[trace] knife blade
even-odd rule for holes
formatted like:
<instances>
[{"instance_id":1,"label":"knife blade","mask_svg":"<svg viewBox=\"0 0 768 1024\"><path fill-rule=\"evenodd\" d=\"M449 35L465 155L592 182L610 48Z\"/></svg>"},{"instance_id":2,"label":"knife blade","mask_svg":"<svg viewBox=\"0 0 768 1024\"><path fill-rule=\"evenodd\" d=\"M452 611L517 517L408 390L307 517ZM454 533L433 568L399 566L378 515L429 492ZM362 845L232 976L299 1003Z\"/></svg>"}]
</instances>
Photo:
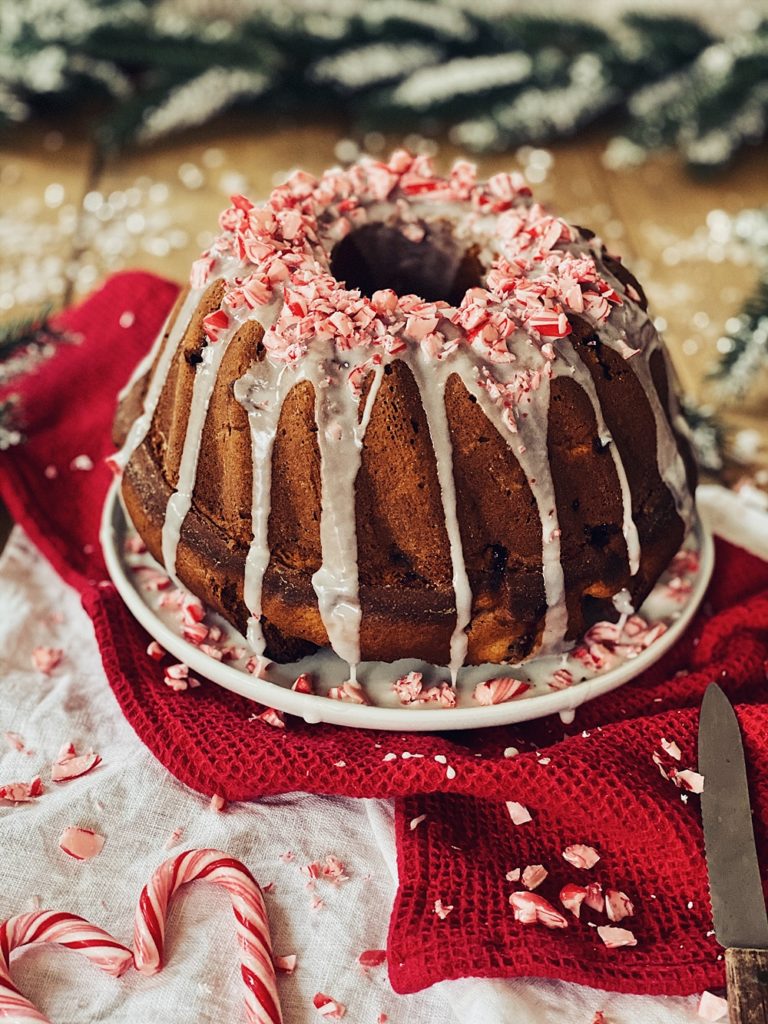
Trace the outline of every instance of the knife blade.
<instances>
[{"instance_id":1,"label":"knife blade","mask_svg":"<svg viewBox=\"0 0 768 1024\"><path fill-rule=\"evenodd\" d=\"M698 739L698 767L704 778L701 806L710 893L716 939L726 950L725 956L730 1024L768 1024L768 921L756 848L741 732L733 707L720 687L713 682L706 690L701 709Z\"/></svg>"},{"instance_id":2,"label":"knife blade","mask_svg":"<svg viewBox=\"0 0 768 1024\"><path fill-rule=\"evenodd\" d=\"M705 778L701 802L707 865L716 938L726 948L768 948L768 917L763 896L758 859L755 844L744 754L740 730L733 707L720 687L714 683L707 688L702 704L698 740L699 770Z\"/></svg>"}]
</instances>

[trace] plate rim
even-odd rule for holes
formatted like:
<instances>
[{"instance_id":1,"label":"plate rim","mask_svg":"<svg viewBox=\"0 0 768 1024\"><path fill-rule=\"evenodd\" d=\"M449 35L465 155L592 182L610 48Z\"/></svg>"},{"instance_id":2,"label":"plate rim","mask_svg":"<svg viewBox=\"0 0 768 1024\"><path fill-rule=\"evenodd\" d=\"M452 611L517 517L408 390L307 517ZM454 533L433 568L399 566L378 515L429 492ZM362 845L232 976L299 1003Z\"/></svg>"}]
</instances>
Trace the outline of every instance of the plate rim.
<instances>
[{"instance_id":1,"label":"plate rim","mask_svg":"<svg viewBox=\"0 0 768 1024\"><path fill-rule=\"evenodd\" d=\"M535 720L553 714L575 711L579 706L625 684L657 662L674 644L690 623L700 606L714 569L714 543L712 534L697 513L693 527L699 546L699 571L689 599L680 615L654 643L635 658L605 672L568 688L495 705L431 709L390 708L337 701L321 695L300 693L272 682L247 675L241 670L214 660L166 625L143 599L125 571L118 547L118 535L127 528L128 521L119 498L120 479L114 479L108 490L103 507L99 537L110 579L134 618L164 649L207 680L257 703L299 717L309 724L325 723L365 729L398 732L440 732L494 727Z\"/></svg>"}]
</instances>

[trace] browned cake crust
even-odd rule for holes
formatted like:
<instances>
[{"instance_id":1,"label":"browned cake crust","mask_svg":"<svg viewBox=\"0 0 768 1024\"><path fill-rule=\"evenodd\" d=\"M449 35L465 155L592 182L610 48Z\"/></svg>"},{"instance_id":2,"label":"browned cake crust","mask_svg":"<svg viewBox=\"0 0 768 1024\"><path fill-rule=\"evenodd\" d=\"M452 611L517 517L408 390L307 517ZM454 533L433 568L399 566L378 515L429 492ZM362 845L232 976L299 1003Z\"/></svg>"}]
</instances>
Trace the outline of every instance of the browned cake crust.
<instances>
[{"instance_id":1,"label":"browned cake crust","mask_svg":"<svg viewBox=\"0 0 768 1024\"><path fill-rule=\"evenodd\" d=\"M625 587L637 608L680 546L685 531L670 492L658 473L656 422L642 385L621 354L603 344L584 319L571 316L573 343L591 376L609 429L626 468L641 547L640 571L631 576L623 533L621 488L609 449L601 447L592 404L579 385L563 376L552 380L548 444L556 497L569 618L568 639L577 639L594 620L617 617L610 597ZM356 498L362 660L416 657L437 664L447 664L456 611L449 546L429 429L414 379L403 361L388 364L365 435ZM467 663L521 661L534 650L543 630L546 603L542 573L542 526L532 493L517 459L456 374L447 381L446 406L454 457L453 468L465 562L473 596ZM183 523L177 557L176 574L191 591L245 633L248 614L243 598L244 565L251 537L252 467L248 419L232 388L253 362L264 357L261 326L248 321L234 337L224 357L206 419L191 510ZM285 662L328 644L311 578L321 565L320 525L321 487L312 384L295 384L281 410L273 458L268 567L263 582L263 624L268 656ZM205 343L202 319L221 304L223 283L212 284L186 330L163 389L150 430L125 467L121 494L129 515L154 557L162 562L161 538L166 506L177 481L197 363ZM138 381L119 406L114 439L120 445L142 406L147 377ZM671 423L669 389L663 351L656 351L650 360L654 384ZM694 464L687 442L677 436L692 488L695 482ZM623 281L640 287L619 263L610 268ZM370 378L359 401L361 416Z\"/></svg>"}]
</instances>

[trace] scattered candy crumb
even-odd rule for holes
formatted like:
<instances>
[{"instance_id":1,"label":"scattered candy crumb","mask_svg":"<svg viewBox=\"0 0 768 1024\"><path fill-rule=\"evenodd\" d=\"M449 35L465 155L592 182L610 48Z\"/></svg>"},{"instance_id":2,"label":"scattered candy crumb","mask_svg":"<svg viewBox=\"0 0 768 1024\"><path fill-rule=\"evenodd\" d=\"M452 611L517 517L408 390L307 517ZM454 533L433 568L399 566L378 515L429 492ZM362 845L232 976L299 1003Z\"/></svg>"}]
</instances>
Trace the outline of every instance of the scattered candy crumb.
<instances>
[{"instance_id":1,"label":"scattered candy crumb","mask_svg":"<svg viewBox=\"0 0 768 1024\"><path fill-rule=\"evenodd\" d=\"M227 800L220 795L213 794L210 801L210 809L218 813L223 812L227 806Z\"/></svg>"},{"instance_id":2,"label":"scattered candy crumb","mask_svg":"<svg viewBox=\"0 0 768 1024\"><path fill-rule=\"evenodd\" d=\"M366 968L378 967L386 962L386 950L380 949L367 950L360 954L358 959L360 964Z\"/></svg>"},{"instance_id":3,"label":"scattered candy crumb","mask_svg":"<svg viewBox=\"0 0 768 1024\"><path fill-rule=\"evenodd\" d=\"M728 1014L728 1007L727 1000L708 991L704 991L701 996L698 1006L698 1016L707 1021L714 1022L726 1019Z\"/></svg>"},{"instance_id":4,"label":"scattered candy crumb","mask_svg":"<svg viewBox=\"0 0 768 1024\"><path fill-rule=\"evenodd\" d=\"M610 926L598 926L597 932L601 940L607 948L616 948L626 946L637 946L637 941L633 933L627 929Z\"/></svg>"},{"instance_id":5,"label":"scattered candy crumb","mask_svg":"<svg viewBox=\"0 0 768 1024\"><path fill-rule=\"evenodd\" d=\"M582 869L590 869L600 860L600 856L594 848L588 845L582 844L573 844L564 849L562 855L565 860L575 867Z\"/></svg>"},{"instance_id":6,"label":"scattered candy crumb","mask_svg":"<svg viewBox=\"0 0 768 1024\"><path fill-rule=\"evenodd\" d=\"M611 922L617 922L634 914L634 906L627 895L620 891L608 889L605 894L605 907L608 918Z\"/></svg>"},{"instance_id":7,"label":"scattered candy crumb","mask_svg":"<svg viewBox=\"0 0 768 1024\"><path fill-rule=\"evenodd\" d=\"M29 783L23 782L12 782L0 787L0 801L10 802L16 804L26 802L31 802L43 794L44 788L41 779L36 775Z\"/></svg>"},{"instance_id":8,"label":"scattered candy crumb","mask_svg":"<svg viewBox=\"0 0 768 1024\"><path fill-rule=\"evenodd\" d=\"M297 954L291 954L287 955L277 955L272 958L276 969L282 973L288 974L292 974L295 970L297 963Z\"/></svg>"},{"instance_id":9,"label":"scattered candy crumb","mask_svg":"<svg viewBox=\"0 0 768 1024\"><path fill-rule=\"evenodd\" d=\"M171 833L163 847L168 850L176 846L180 841L183 835L184 830L180 827L176 827Z\"/></svg>"},{"instance_id":10,"label":"scattered candy crumb","mask_svg":"<svg viewBox=\"0 0 768 1024\"><path fill-rule=\"evenodd\" d=\"M343 1018L346 1012L346 1006L323 993L319 992L313 996L313 1004L320 1015L330 1019L339 1019Z\"/></svg>"},{"instance_id":11,"label":"scattered candy crumb","mask_svg":"<svg viewBox=\"0 0 768 1024\"><path fill-rule=\"evenodd\" d=\"M509 897L509 905L513 908L515 920L525 925L540 923L549 928L556 929L568 927L568 921L557 909L541 896L532 892L520 891L512 893Z\"/></svg>"},{"instance_id":12,"label":"scattered candy crumb","mask_svg":"<svg viewBox=\"0 0 768 1024\"><path fill-rule=\"evenodd\" d=\"M103 848L106 838L90 829L71 826L65 829L59 839L58 844L61 850L70 857L77 860L88 860L98 855Z\"/></svg>"},{"instance_id":13,"label":"scattered candy crumb","mask_svg":"<svg viewBox=\"0 0 768 1024\"><path fill-rule=\"evenodd\" d=\"M78 756L74 746L70 743L65 745L60 751L56 761L51 766L51 780L58 783L81 777L89 772L101 763L100 755L92 751Z\"/></svg>"},{"instance_id":14,"label":"scattered candy crumb","mask_svg":"<svg viewBox=\"0 0 768 1024\"><path fill-rule=\"evenodd\" d=\"M454 905L444 904L441 899L437 899L434 904L434 912L440 920L445 920L454 909Z\"/></svg>"},{"instance_id":15,"label":"scattered candy crumb","mask_svg":"<svg viewBox=\"0 0 768 1024\"><path fill-rule=\"evenodd\" d=\"M36 669L46 675L50 674L61 662L63 655L63 650L54 648L41 646L34 649L31 656L33 665Z\"/></svg>"},{"instance_id":16,"label":"scattered candy crumb","mask_svg":"<svg viewBox=\"0 0 768 1024\"><path fill-rule=\"evenodd\" d=\"M15 751L22 752L25 750L25 742L21 736L18 733L10 731L4 731L3 737L10 749Z\"/></svg>"},{"instance_id":17,"label":"scattered candy crumb","mask_svg":"<svg viewBox=\"0 0 768 1024\"><path fill-rule=\"evenodd\" d=\"M415 830L426 818L427 816L426 814L422 814L412 819L409 824L409 827L411 831Z\"/></svg>"},{"instance_id":18,"label":"scattered candy crumb","mask_svg":"<svg viewBox=\"0 0 768 1024\"><path fill-rule=\"evenodd\" d=\"M548 877L548 871L540 864L535 865L528 865L522 872L521 880L523 885L529 890L537 888Z\"/></svg>"},{"instance_id":19,"label":"scattered candy crumb","mask_svg":"<svg viewBox=\"0 0 768 1024\"><path fill-rule=\"evenodd\" d=\"M528 809L520 803L513 801L506 801L506 807L514 825L521 825L526 823L532 821L532 817Z\"/></svg>"}]
</instances>

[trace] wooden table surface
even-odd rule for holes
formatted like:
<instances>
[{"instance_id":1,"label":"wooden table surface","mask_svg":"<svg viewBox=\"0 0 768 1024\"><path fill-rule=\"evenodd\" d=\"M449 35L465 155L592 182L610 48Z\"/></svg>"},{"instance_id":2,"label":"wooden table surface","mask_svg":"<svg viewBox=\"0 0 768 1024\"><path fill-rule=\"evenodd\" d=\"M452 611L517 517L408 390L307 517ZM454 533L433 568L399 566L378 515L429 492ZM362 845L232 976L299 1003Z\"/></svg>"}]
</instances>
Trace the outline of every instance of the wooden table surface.
<instances>
[{"instance_id":1,"label":"wooden table surface","mask_svg":"<svg viewBox=\"0 0 768 1024\"><path fill-rule=\"evenodd\" d=\"M240 190L258 199L296 165L318 173L344 155L345 126L331 121L320 124L257 124L241 115L233 115L151 149L134 150L102 160L89 138L87 125L35 124L14 128L0 146L0 322L39 307L46 298L62 305L95 287L106 274L123 267L141 267L181 280L210 236L229 193ZM674 153L654 155L642 166L607 170L602 160L607 137L591 132L586 138L540 150L482 157L477 161L483 176L516 166L533 171L535 194L570 220L596 230L613 251L621 253L647 289L654 314L666 321L665 333L684 391L698 402L713 402L713 388L706 378L717 357L717 340L756 282L756 268L734 264L708 236L706 225L714 209L733 214L744 208L768 204L768 147L748 149L729 171L709 181L698 181L688 174ZM728 426L756 430L761 440L754 463L768 466L768 381L763 380L749 397L718 409ZM438 147L437 162L443 169L460 153L448 143ZM22 275L21 293L12 307L3 284ZM388 136L384 152L404 140Z\"/></svg>"}]
</instances>

